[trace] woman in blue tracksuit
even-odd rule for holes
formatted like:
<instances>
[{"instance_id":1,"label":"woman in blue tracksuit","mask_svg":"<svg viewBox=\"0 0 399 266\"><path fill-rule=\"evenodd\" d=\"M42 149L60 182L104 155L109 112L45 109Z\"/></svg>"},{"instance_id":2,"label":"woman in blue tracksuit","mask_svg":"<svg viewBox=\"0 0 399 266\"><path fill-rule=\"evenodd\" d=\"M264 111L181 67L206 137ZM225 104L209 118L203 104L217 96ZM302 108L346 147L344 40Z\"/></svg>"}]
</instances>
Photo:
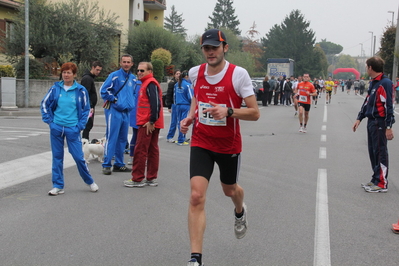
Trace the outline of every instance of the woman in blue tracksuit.
<instances>
[{"instance_id":1,"label":"woman in blue tracksuit","mask_svg":"<svg viewBox=\"0 0 399 266\"><path fill-rule=\"evenodd\" d=\"M178 139L176 143L178 145L188 145L189 143L185 141L186 135L180 132L180 121L187 117L187 115L190 109L191 101L193 95L193 91L191 82L188 76L188 71L183 71L179 77L179 81L175 84L174 89L174 98L176 107L177 117L177 122L179 133Z\"/></svg>"},{"instance_id":2,"label":"woman in blue tracksuit","mask_svg":"<svg viewBox=\"0 0 399 266\"><path fill-rule=\"evenodd\" d=\"M53 188L47 193L52 196L64 193L63 158L64 160L64 140L66 139L68 149L76 163L79 173L86 184L89 185L92 192L98 191L98 187L91 176L83 155L81 138L80 133L85 127L87 122L90 109L90 103L87 90L81 85L74 80L77 70L76 64L68 62L62 65L61 69L62 75L62 81L56 82L49 90L41 102L41 108L42 120L50 126L50 136L52 155L52 176Z\"/></svg>"}]
</instances>

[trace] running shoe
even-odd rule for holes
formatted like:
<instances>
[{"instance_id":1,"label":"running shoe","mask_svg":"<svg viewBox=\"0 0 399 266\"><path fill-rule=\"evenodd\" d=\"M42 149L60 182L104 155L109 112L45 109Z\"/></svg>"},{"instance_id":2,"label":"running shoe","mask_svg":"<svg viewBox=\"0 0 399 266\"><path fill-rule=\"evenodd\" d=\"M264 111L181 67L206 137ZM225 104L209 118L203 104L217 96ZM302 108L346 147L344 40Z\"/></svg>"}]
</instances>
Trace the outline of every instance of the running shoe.
<instances>
[{"instance_id":1,"label":"running shoe","mask_svg":"<svg viewBox=\"0 0 399 266\"><path fill-rule=\"evenodd\" d=\"M147 185L143 182L137 182L131 180L131 179L129 180L125 180L124 182L124 186L132 188L133 187L138 187L140 188L145 186Z\"/></svg>"},{"instance_id":2,"label":"running shoe","mask_svg":"<svg viewBox=\"0 0 399 266\"><path fill-rule=\"evenodd\" d=\"M189 142L185 142L181 143L177 142L175 143L180 146L185 146L189 145Z\"/></svg>"},{"instance_id":3,"label":"running shoe","mask_svg":"<svg viewBox=\"0 0 399 266\"><path fill-rule=\"evenodd\" d=\"M166 141L169 143L175 143L176 141L172 139L167 139Z\"/></svg>"},{"instance_id":4,"label":"running shoe","mask_svg":"<svg viewBox=\"0 0 399 266\"><path fill-rule=\"evenodd\" d=\"M104 167L102 171L104 175L111 175L112 171L111 173L111 168L109 167Z\"/></svg>"},{"instance_id":5,"label":"running shoe","mask_svg":"<svg viewBox=\"0 0 399 266\"><path fill-rule=\"evenodd\" d=\"M90 189L92 192L96 192L100 189L99 188L97 184L93 182L90 186L89 184L90 188Z\"/></svg>"},{"instance_id":6,"label":"running shoe","mask_svg":"<svg viewBox=\"0 0 399 266\"><path fill-rule=\"evenodd\" d=\"M307 132L307 128L305 127L304 126L302 132L305 133Z\"/></svg>"},{"instance_id":7,"label":"running shoe","mask_svg":"<svg viewBox=\"0 0 399 266\"><path fill-rule=\"evenodd\" d=\"M362 188L374 186L374 183L370 182L366 183L362 183L361 186Z\"/></svg>"},{"instance_id":8,"label":"running shoe","mask_svg":"<svg viewBox=\"0 0 399 266\"><path fill-rule=\"evenodd\" d=\"M133 170L125 166L117 167L119 166L114 166L113 168L113 172L130 172Z\"/></svg>"},{"instance_id":9,"label":"running shoe","mask_svg":"<svg viewBox=\"0 0 399 266\"><path fill-rule=\"evenodd\" d=\"M303 127L300 127L299 130L299 132L303 132Z\"/></svg>"},{"instance_id":10,"label":"running shoe","mask_svg":"<svg viewBox=\"0 0 399 266\"><path fill-rule=\"evenodd\" d=\"M60 194L64 194L64 190L62 189L56 188L51 189L48 193L48 195L53 196L59 195Z\"/></svg>"},{"instance_id":11,"label":"running shoe","mask_svg":"<svg viewBox=\"0 0 399 266\"><path fill-rule=\"evenodd\" d=\"M298 112L296 110L294 116L297 116L298 114Z\"/></svg>"},{"instance_id":12,"label":"running shoe","mask_svg":"<svg viewBox=\"0 0 399 266\"><path fill-rule=\"evenodd\" d=\"M199 264L195 258L193 258L189 260L187 264L187 266L202 266L205 264Z\"/></svg>"},{"instance_id":13,"label":"running shoe","mask_svg":"<svg viewBox=\"0 0 399 266\"><path fill-rule=\"evenodd\" d=\"M389 190L386 188L382 188L378 186L374 185L373 186L367 187L364 188L366 192L373 193L377 193L379 192L384 193L385 193Z\"/></svg>"},{"instance_id":14,"label":"running shoe","mask_svg":"<svg viewBox=\"0 0 399 266\"><path fill-rule=\"evenodd\" d=\"M158 184L157 179L152 179L154 180L146 180L145 183L146 186L154 187L158 186Z\"/></svg>"},{"instance_id":15,"label":"running shoe","mask_svg":"<svg viewBox=\"0 0 399 266\"><path fill-rule=\"evenodd\" d=\"M243 203L243 208L244 212L242 217L241 218L237 218L234 213L235 220L234 229L236 238L239 239L243 238L245 236L247 229L248 224L247 219L247 207L245 203Z\"/></svg>"}]
</instances>

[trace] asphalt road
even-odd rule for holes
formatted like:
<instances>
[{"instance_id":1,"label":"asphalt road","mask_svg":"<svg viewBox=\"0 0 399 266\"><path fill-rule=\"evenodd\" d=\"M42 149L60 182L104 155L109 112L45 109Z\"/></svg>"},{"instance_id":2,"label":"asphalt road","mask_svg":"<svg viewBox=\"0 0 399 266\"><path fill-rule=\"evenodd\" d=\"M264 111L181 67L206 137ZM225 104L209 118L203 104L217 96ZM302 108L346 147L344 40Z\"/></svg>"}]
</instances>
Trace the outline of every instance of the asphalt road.
<instances>
[{"instance_id":1,"label":"asphalt road","mask_svg":"<svg viewBox=\"0 0 399 266\"><path fill-rule=\"evenodd\" d=\"M397 140L389 141L390 162L389 193L367 193L360 187L360 183L369 181L371 176L370 164L368 159L365 120L355 134L350 130L363 101L361 97L338 92L327 107L321 98L317 108L311 108L307 134L299 133L298 119L294 117L293 107L273 106L261 107L261 118L256 122L241 121L243 144L241 172L239 182L245 190L245 201L248 206L249 229L246 237L240 240L235 239L233 231L233 204L223 194L219 184L217 166L211 181L207 198L207 228L205 234L203 257L205 265L252 265L399 265L399 255L397 251L399 236L390 232L391 224L398 221L399 183L397 179L398 167L394 160L399 156ZM101 163L93 160L88 166L100 190L93 194L81 179L74 165L65 169L66 193L52 198L46 194L51 188L51 167L48 128L39 117L0 117L0 181L11 178L15 182L24 177L32 180L0 189L0 265L133 265L142 266L165 265L186 265L190 252L187 229L187 214L189 191L188 168L189 148L165 142L170 117L166 116L166 129L162 130L160 139L161 159L158 187L130 188L123 187L123 180L129 179L130 173L114 173L110 176L101 175ZM104 118L98 115L91 136L98 139L105 134Z\"/></svg>"}]
</instances>

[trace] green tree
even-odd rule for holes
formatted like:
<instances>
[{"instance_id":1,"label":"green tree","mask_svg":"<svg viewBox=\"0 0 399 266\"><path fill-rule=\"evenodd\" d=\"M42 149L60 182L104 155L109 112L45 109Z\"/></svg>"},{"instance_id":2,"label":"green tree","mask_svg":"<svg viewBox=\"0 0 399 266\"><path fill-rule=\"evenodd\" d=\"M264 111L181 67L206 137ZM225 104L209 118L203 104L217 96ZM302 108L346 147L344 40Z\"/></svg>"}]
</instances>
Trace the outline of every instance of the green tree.
<instances>
[{"instance_id":1,"label":"green tree","mask_svg":"<svg viewBox=\"0 0 399 266\"><path fill-rule=\"evenodd\" d=\"M336 63L336 55L341 53L343 49L343 48L341 45L337 44L327 41L327 39L322 39L321 42L320 42L315 45L319 45L324 52L327 58L328 64L334 64L335 61Z\"/></svg>"},{"instance_id":2,"label":"green tree","mask_svg":"<svg viewBox=\"0 0 399 266\"><path fill-rule=\"evenodd\" d=\"M172 5L171 10L171 14L167 17L165 17L164 28L173 33L181 35L184 37L186 36L186 31L187 31L182 25L184 21L184 20L182 17L183 14L178 15L175 9L175 7L176 6Z\"/></svg>"},{"instance_id":3,"label":"green tree","mask_svg":"<svg viewBox=\"0 0 399 266\"><path fill-rule=\"evenodd\" d=\"M240 24L239 19L238 21L237 16L234 15L235 11L235 10L232 5L233 5L233 1L231 0L217 0L217 2L214 10L212 14L212 18L210 15L209 18L212 22L208 23L207 29L216 28L220 29L222 27L227 28L233 31L236 35L241 35L241 31L237 28Z\"/></svg>"},{"instance_id":4,"label":"green tree","mask_svg":"<svg viewBox=\"0 0 399 266\"><path fill-rule=\"evenodd\" d=\"M280 25L275 24L266 35L266 37L261 39L262 46L265 52L261 60L261 61L265 66L267 58L292 58L295 62L295 69L296 75L302 74L310 67L305 64L309 64L309 59L314 56L313 50L315 42L315 34L313 30L309 29L310 23L305 20L304 17L299 10L293 10L284 20Z\"/></svg>"},{"instance_id":5,"label":"green tree","mask_svg":"<svg viewBox=\"0 0 399 266\"><path fill-rule=\"evenodd\" d=\"M179 68L186 56L186 43L184 39L157 25L152 22L141 22L140 25L134 27L129 31L128 38L128 43L125 49L126 52L132 55L136 64L143 61L151 61L151 52L159 48L163 48L171 52L172 58L172 64Z\"/></svg>"},{"instance_id":6,"label":"green tree","mask_svg":"<svg viewBox=\"0 0 399 266\"><path fill-rule=\"evenodd\" d=\"M255 21L253 24L247 32L247 35L245 39L244 37L242 51L247 52L251 54L255 60L255 67L256 71L260 71L264 70L259 60L260 60L263 54L263 50L261 49L261 45L258 38L257 37L260 33L256 30L256 26Z\"/></svg>"},{"instance_id":7,"label":"green tree","mask_svg":"<svg viewBox=\"0 0 399 266\"><path fill-rule=\"evenodd\" d=\"M337 44L331 42L326 40L327 39L322 39L321 42L317 43L327 56L328 55L334 55L338 54L342 52L343 48L341 45Z\"/></svg>"},{"instance_id":8,"label":"green tree","mask_svg":"<svg viewBox=\"0 0 399 266\"><path fill-rule=\"evenodd\" d=\"M230 29L223 27L221 27L220 30L222 30L225 35L227 42L229 45L229 52L238 51L242 51L242 47L243 45L241 39ZM198 43L199 45L199 40Z\"/></svg>"},{"instance_id":9,"label":"green tree","mask_svg":"<svg viewBox=\"0 0 399 266\"><path fill-rule=\"evenodd\" d=\"M316 45L313 49L312 54L313 55L308 58L302 59L304 60L304 64L303 73L309 73L310 77L314 78L317 77L317 78L321 76L325 78L327 75L327 71L328 65L326 57L324 51L319 47L321 46Z\"/></svg>"},{"instance_id":10,"label":"green tree","mask_svg":"<svg viewBox=\"0 0 399 266\"><path fill-rule=\"evenodd\" d=\"M337 57L337 61L335 65L335 68L357 68L357 64L353 57L349 55L342 54ZM352 73L349 72L345 73L340 73L335 76L335 78L340 79L352 79L352 81L355 77L356 76ZM334 71L333 70L331 67L330 72Z\"/></svg>"},{"instance_id":11,"label":"green tree","mask_svg":"<svg viewBox=\"0 0 399 266\"><path fill-rule=\"evenodd\" d=\"M163 82L164 74L164 65L162 61L158 59L154 59L156 60L152 61L153 69L153 75L156 80L160 83Z\"/></svg>"},{"instance_id":12,"label":"green tree","mask_svg":"<svg viewBox=\"0 0 399 266\"><path fill-rule=\"evenodd\" d=\"M199 44L201 42L199 41L200 37L198 36L194 36L196 37L192 37L191 41L186 42L184 48L183 46L180 52L182 55L182 60L178 68L182 70L188 70L192 67L200 64L205 62L204 57L203 59L201 48Z\"/></svg>"},{"instance_id":13,"label":"green tree","mask_svg":"<svg viewBox=\"0 0 399 266\"><path fill-rule=\"evenodd\" d=\"M226 60L227 60L231 63L239 66L242 67L247 70L250 76L253 76L255 72L255 60L252 54L248 53L250 52L232 51L234 52L228 52L226 56Z\"/></svg>"},{"instance_id":14,"label":"green tree","mask_svg":"<svg viewBox=\"0 0 399 266\"><path fill-rule=\"evenodd\" d=\"M388 75L389 74L392 78L394 56L399 57L399 55L394 55L395 44L396 32L396 27L389 26L391 27L387 27L381 39L381 47L379 53L379 54L383 60L384 59L385 63L384 68L384 73ZM393 75L394 77L398 76L399 72Z\"/></svg>"},{"instance_id":15,"label":"green tree","mask_svg":"<svg viewBox=\"0 0 399 266\"><path fill-rule=\"evenodd\" d=\"M118 29L120 25L116 23L117 16L106 11L98 7L98 2L94 2L81 0L70 0L66 2L58 3L49 3L45 0L30 0L29 5L30 31L29 35L30 51L35 58L53 57L59 64L61 56L72 55L71 60L77 63L85 61L89 62L100 59L105 65L111 62L114 52L113 48L116 39L120 33ZM7 52L10 57L15 59L24 52L24 32L25 28L24 21L25 14L23 5L15 20L15 34L12 39L7 39Z\"/></svg>"},{"instance_id":16,"label":"green tree","mask_svg":"<svg viewBox=\"0 0 399 266\"><path fill-rule=\"evenodd\" d=\"M157 60L157 59L162 61L164 66L170 65L172 57L170 51L167 50L162 48L157 48L159 49L154 50L151 55L151 61Z\"/></svg>"}]
</instances>

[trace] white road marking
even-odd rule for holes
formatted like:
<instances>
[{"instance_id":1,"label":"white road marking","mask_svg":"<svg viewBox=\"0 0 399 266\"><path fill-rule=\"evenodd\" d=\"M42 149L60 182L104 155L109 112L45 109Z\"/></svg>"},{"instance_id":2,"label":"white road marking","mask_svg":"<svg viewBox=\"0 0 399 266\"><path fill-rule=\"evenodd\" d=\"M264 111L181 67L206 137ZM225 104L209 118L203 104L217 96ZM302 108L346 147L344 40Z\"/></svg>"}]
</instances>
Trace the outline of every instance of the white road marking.
<instances>
[{"instance_id":1,"label":"white road marking","mask_svg":"<svg viewBox=\"0 0 399 266\"><path fill-rule=\"evenodd\" d=\"M327 151L326 147L320 147L319 152L319 159L326 159L327 155Z\"/></svg>"},{"instance_id":2,"label":"white road marking","mask_svg":"<svg viewBox=\"0 0 399 266\"><path fill-rule=\"evenodd\" d=\"M323 134L321 136L321 142L326 142L327 140L327 136Z\"/></svg>"},{"instance_id":3,"label":"white road marking","mask_svg":"<svg viewBox=\"0 0 399 266\"><path fill-rule=\"evenodd\" d=\"M52 152L50 151L46 152L29 156L6 162L0 164L0 189L1 189L15 185L52 173L51 167L52 161ZM64 169L75 165L75 162L66 147L64 150Z\"/></svg>"},{"instance_id":4,"label":"white road marking","mask_svg":"<svg viewBox=\"0 0 399 266\"><path fill-rule=\"evenodd\" d=\"M322 125L321 129L322 131L326 131L327 127L326 125Z\"/></svg>"},{"instance_id":5,"label":"white road marking","mask_svg":"<svg viewBox=\"0 0 399 266\"><path fill-rule=\"evenodd\" d=\"M331 264L330 235L329 230L329 220L328 203L327 180L327 169L318 169L317 189L316 198L316 211L315 228L314 251L314 266L330 266Z\"/></svg>"},{"instance_id":6,"label":"white road marking","mask_svg":"<svg viewBox=\"0 0 399 266\"><path fill-rule=\"evenodd\" d=\"M323 122L326 123L327 121L327 105L325 105L324 108Z\"/></svg>"}]
</instances>

